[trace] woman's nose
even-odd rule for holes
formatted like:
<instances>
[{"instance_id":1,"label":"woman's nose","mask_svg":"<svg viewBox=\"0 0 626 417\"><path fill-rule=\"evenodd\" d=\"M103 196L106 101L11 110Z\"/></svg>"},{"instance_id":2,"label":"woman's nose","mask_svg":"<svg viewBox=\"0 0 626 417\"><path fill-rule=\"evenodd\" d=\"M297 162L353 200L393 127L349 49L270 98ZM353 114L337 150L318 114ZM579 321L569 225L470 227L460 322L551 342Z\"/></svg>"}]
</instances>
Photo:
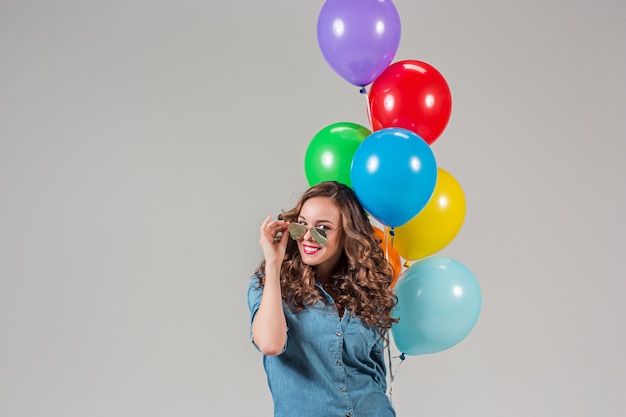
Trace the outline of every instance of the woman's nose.
<instances>
[{"instance_id":1,"label":"woman's nose","mask_svg":"<svg viewBox=\"0 0 626 417\"><path fill-rule=\"evenodd\" d=\"M315 240L314 239L311 233L311 227L308 227L304 235L303 234L303 239L309 241Z\"/></svg>"}]
</instances>

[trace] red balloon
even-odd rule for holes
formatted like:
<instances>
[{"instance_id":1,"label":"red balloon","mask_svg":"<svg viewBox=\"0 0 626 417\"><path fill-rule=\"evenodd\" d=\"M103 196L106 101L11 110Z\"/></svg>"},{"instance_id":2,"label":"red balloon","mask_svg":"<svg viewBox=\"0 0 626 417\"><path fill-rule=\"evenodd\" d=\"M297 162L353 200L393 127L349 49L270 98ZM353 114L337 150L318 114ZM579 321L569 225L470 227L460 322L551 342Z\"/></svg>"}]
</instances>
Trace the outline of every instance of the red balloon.
<instances>
[{"instance_id":1,"label":"red balloon","mask_svg":"<svg viewBox=\"0 0 626 417\"><path fill-rule=\"evenodd\" d=\"M452 102L450 90L446 81L439 71L429 64L414 60L403 60L395 63L387 67L373 82L369 94L369 101L372 126L374 131L389 127L405 128L417 134L430 145L439 137L446 127L450 117Z\"/></svg>"}]
</instances>

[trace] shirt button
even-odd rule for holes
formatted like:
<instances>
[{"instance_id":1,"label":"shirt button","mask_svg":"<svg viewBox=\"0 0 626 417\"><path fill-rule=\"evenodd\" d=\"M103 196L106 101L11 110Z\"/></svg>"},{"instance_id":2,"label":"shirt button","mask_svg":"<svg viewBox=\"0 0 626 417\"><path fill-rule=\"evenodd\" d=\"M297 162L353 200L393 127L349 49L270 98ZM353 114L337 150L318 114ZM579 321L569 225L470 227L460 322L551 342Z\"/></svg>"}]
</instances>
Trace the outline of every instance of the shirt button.
<instances>
[{"instance_id":1,"label":"shirt button","mask_svg":"<svg viewBox=\"0 0 626 417\"><path fill-rule=\"evenodd\" d=\"M346 415L346 417L351 417L352 416L351 412L347 412Z\"/></svg>"},{"instance_id":2,"label":"shirt button","mask_svg":"<svg viewBox=\"0 0 626 417\"><path fill-rule=\"evenodd\" d=\"M346 392L346 388L342 386L340 390L342 391L340 392Z\"/></svg>"},{"instance_id":3,"label":"shirt button","mask_svg":"<svg viewBox=\"0 0 626 417\"><path fill-rule=\"evenodd\" d=\"M339 360L337 360L336 363L337 366L341 366L341 361Z\"/></svg>"},{"instance_id":4,"label":"shirt button","mask_svg":"<svg viewBox=\"0 0 626 417\"><path fill-rule=\"evenodd\" d=\"M341 331L337 331L336 334L336 336L339 336L337 337L341 336L342 332L341 334Z\"/></svg>"}]
</instances>

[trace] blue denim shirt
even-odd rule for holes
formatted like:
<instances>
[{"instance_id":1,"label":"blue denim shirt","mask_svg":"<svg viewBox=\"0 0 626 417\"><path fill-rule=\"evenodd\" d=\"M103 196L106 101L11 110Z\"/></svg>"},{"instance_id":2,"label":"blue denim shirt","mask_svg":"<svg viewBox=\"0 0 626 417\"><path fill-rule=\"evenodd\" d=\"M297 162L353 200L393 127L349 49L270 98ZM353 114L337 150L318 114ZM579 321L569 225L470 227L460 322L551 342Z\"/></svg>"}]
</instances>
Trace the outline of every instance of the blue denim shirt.
<instances>
[{"instance_id":1,"label":"blue denim shirt","mask_svg":"<svg viewBox=\"0 0 626 417\"><path fill-rule=\"evenodd\" d=\"M326 300L297 313L284 308L288 329L288 338L283 352L276 356L263 356L263 363L274 404L274 417L392 417L396 415L386 394L386 372L383 341L374 328L364 325L359 318L351 316L347 310L341 319L332 299L318 282L317 286ZM263 289L258 287L258 278L253 276L248 287L248 302L252 322L259 307Z\"/></svg>"}]
</instances>

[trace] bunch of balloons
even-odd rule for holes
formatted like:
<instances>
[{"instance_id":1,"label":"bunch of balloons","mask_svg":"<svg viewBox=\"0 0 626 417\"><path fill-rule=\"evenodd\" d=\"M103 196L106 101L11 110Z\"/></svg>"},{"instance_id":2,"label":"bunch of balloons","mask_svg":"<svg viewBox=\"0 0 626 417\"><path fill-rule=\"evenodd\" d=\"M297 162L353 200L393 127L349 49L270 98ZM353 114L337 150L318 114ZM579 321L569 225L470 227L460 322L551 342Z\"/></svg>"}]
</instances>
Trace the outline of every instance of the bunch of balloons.
<instances>
[{"instance_id":1,"label":"bunch of balloons","mask_svg":"<svg viewBox=\"0 0 626 417\"><path fill-rule=\"evenodd\" d=\"M401 23L397 9L391 0L326 0L321 9L317 23L318 44L326 61L333 70L367 97L369 128L350 122L339 122L324 127L311 140L305 153L305 174L310 185L333 179L352 187L363 206L384 228L373 228L394 271L393 289L399 300L393 315L401 320L391 328L394 342L402 354L413 355L439 352L454 346L466 337L478 321L482 302L480 287L471 271L457 260L433 255L445 247L456 237L464 222L466 203L463 189L451 174L437 165L431 146L442 134L450 119L452 102L450 89L442 74L430 64L416 60L404 60L392 63L400 43Z\"/></svg>"}]
</instances>

